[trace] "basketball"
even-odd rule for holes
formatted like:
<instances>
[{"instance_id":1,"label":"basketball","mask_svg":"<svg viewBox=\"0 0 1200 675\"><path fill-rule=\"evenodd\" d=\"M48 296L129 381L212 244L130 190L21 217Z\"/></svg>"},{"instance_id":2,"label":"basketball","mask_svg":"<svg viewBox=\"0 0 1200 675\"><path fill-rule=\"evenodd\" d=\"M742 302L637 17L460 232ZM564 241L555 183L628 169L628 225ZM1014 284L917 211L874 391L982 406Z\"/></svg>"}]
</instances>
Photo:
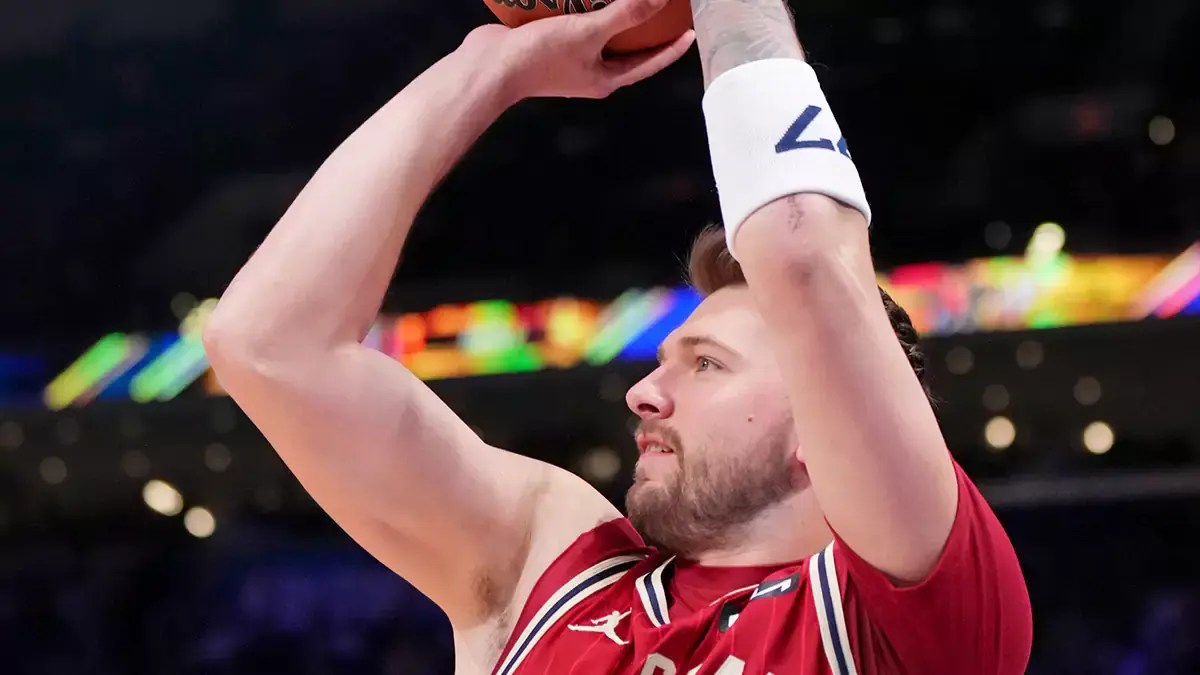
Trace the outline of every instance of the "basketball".
<instances>
[{"instance_id":1,"label":"basketball","mask_svg":"<svg viewBox=\"0 0 1200 675\"><path fill-rule=\"evenodd\" d=\"M692 27L692 14L689 0L670 0L666 7L650 21L616 36L608 45L609 52L630 53L658 47L670 43ZM483 0L493 12L505 25L516 27L532 21L562 14L579 13L601 9L610 3L605 0Z\"/></svg>"}]
</instances>

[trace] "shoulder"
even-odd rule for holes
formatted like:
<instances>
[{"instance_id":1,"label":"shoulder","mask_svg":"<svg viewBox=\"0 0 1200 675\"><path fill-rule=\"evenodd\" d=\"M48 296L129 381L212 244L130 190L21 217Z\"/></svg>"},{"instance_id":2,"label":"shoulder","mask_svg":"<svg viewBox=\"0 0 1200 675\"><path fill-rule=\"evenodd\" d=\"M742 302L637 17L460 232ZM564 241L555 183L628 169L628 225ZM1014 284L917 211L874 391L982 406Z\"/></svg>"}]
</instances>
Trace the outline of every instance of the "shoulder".
<instances>
[{"instance_id":1,"label":"shoulder","mask_svg":"<svg viewBox=\"0 0 1200 675\"><path fill-rule=\"evenodd\" d=\"M959 672L1023 672L1032 641L1032 612L1020 562L1002 525L975 485L957 464L958 506L952 529L932 571L916 584L898 584L870 565L839 537L823 555L815 557L811 576L818 608L833 609L831 626L844 621L857 655L869 657L872 651L886 652L924 673ZM946 643L945 636L952 630L959 638ZM837 607L840 594L844 608Z\"/></svg>"},{"instance_id":2,"label":"shoulder","mask_svg":"<svg viewBox=\"0 0 1200 675\"><path fill-rule=\"evenodd\" d=\"M459 660L484 663L493 661L536 590L574 564L609 549L618 550L622 547L644 546L639 538L635 540L603 525L624 521L616 507L584 480L561 468L539 463L538 469L527 481L523 499L517 510L526 513L524 527L507 534L500 545L493 544L477 561L470 592L484 607L475 620L453 622ZM630 525L629 532L636 533Z\"/></svg>"},{"instance_id":3,"label":"shoulder","mask_svg":"<svg viewBox=\"0 0 1200 675\"><path fill-rule=\"evenodd\" d=\"M579 477L563 471L541 502L529 542L525 542L529 549L508 609L511 618L518 618L526 608L537 603L550 589L566 584L575 577L614 558L636 554L644 558L650 550L631 523L605 498Z\"/></svg>"},{"instance_id":4,"label":"shoulder","mask_svg":"<svg viewBox=\"0 0 1200 675\"><path fill-rule=\"evenodd\" d=\"M492 645L497 661L520 660L565 618L611 593L622 579L631 578L640 569L658 557L654 549L647 546L630 522L621 516L601 523L580 535L553 559L534 579L528 591L522 593L523 603L511 607L511 614L499 622L493 634L498 639Z\"/></svg>"},{"instance_id":5,"label":"shoulder","mask_svg":"<svg viewBox=\"0 0 1200 675\"><path fill-rule=\"evenodd\" d=\"M529 620L538 610L554 600L565 598L567 602L605 587L627 572L643 565L645 561L654 557L654 549L648 547L629 521L621 516L607 521L580 535L548 564L535 580L514 622L514 628L518 628Z\"/></svg>"}]
</instances>

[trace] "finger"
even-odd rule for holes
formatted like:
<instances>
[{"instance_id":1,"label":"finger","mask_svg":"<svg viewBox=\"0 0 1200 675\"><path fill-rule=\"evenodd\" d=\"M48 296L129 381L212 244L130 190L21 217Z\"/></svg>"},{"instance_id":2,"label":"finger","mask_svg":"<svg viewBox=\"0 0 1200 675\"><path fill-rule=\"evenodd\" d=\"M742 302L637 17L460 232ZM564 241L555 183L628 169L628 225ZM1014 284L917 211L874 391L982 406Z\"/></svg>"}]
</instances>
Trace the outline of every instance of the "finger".
<instances>
[{"instance_id":1,"label":"finger","mask_svg":"<svg viewBox=\"0 0 1200 675\"><path fill-rule=\"evenodd\" d=\"M613 0L609 5L598 11L592 12L589 16L595 20L596 26L595 30L606 37L610 37L647 22L665 7L669 0Z\"/></svg>"},{"instance_id":2,"label":"finger","mask_svg":"<svg viewBox=\"0 0 1200 675\"><path fill-rule=\"evenodd\" d=\"M623 87L655 75L679 59L689 50L695 39L694 30L688 30L673 42L657 49L631 56L606 61L605 66L609 69L613 89Z\"/></svg>"}]
</instances>

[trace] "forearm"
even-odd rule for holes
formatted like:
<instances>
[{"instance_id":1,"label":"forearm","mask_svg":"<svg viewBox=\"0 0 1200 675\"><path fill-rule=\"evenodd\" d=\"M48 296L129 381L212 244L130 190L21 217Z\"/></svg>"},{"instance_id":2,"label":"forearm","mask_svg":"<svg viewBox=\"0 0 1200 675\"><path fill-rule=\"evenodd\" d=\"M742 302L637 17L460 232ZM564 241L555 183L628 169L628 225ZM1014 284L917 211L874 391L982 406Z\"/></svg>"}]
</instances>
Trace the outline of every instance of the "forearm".
<instances>
[{"instance_id":1,"label":"forearm","mask_svg":"<svg viewBox=\"0 0 1200 675\"><path fill-rule=\"evenodd\" d=\"M801 456L826 520L859 555L898 581L918 581L933 567L949 532L957 504L955 475L935 418L882 304L868 245L868 205L845 141L821 90L805 66L765 65L729 75L730 86L710 90L705 105L726 225L750 291L766 325L788 393ZM692 0L706 79L710 84L729 69L765 59L803 57L781 0Z\"/></svg>"},{"instance_id":2,"label":"forearm","mask_svg":"<svg viewBox=\"0 0 1200 675\"><path fill-rule=\"evenodd\" d=\"M768 58L789 58L804 59L805 55L796 34L790 10L783 0L692 0L693 16L706 87L721 74L739 65Z\"/></svg>"},{"instance_id":3,"label":"forearm","mask_svg":"<svg viewBox=\"0 0 1200 675\"><path fill-rule=\"evenodd\" d=\"M743 272L765 323L786 382L799 445L823 515L859 555L899 582L915 582L923 579L937 561L954 518L957 499L954 471L934 413L882 306L869 251L867 229L859 213L821 195L795 195L765 207L745 224L738 243Z\"/></svg>"},{"instance_id":4,"label":"forearm","mask_svg":"<svg viewBox=\"0 0 1200 675\"><path fill-rule=\"evenodd\" d=\"M240 340L268 342L274 354L292 348L322 348L360 339L377 315L405 239L415 217L432 190L507 105L501 74L488 70L475 55L454 52L427 70L367 121L327 159L224 294L211 324L237 333Z\"/></svg>"}]
</instances>

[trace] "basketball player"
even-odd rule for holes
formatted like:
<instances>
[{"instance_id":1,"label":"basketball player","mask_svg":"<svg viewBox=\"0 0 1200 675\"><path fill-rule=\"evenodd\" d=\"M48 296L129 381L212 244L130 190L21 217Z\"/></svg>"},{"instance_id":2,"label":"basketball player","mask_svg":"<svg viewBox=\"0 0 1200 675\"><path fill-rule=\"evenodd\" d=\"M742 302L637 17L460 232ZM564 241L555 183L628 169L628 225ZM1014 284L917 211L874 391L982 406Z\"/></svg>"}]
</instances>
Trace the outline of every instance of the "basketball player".
<instances>
[{"instance_id":1,"label":"basketball player","mask_svg":"<svg viewBox=\"0 0 1200 675\"><path fill-rule=\"evenodd\" d=\"M377 314L412 219L440 179L505 108L532 96L600 97L661 70L689 49L693 34L649 54L615 60L600 57L609 38L652 17L664 0L622 0L596 12L537 21L517 29L481 27L380 110L329 158L228 289L204 335L217 375L318 503L361 545L439 604L453 623L459 673L621 675L863 674L966 675L1023 674L1031 644L1031 611L1017 558L993 513L948 453L920 381L920 360L908 316L878 290L868 248L869 208L848 148L801 48L782 0L692 0L707 90L704 107L726 230L704 233L692 255L693 281L707 297L691 317L662 344L659 367L628 392L628 405L640 419L636 481L627 497L628 519L575 475L485 444L414 376L389 357L359 344ZM512 236L538 236L521 227Z\"/></svg>"}]
</instances>

